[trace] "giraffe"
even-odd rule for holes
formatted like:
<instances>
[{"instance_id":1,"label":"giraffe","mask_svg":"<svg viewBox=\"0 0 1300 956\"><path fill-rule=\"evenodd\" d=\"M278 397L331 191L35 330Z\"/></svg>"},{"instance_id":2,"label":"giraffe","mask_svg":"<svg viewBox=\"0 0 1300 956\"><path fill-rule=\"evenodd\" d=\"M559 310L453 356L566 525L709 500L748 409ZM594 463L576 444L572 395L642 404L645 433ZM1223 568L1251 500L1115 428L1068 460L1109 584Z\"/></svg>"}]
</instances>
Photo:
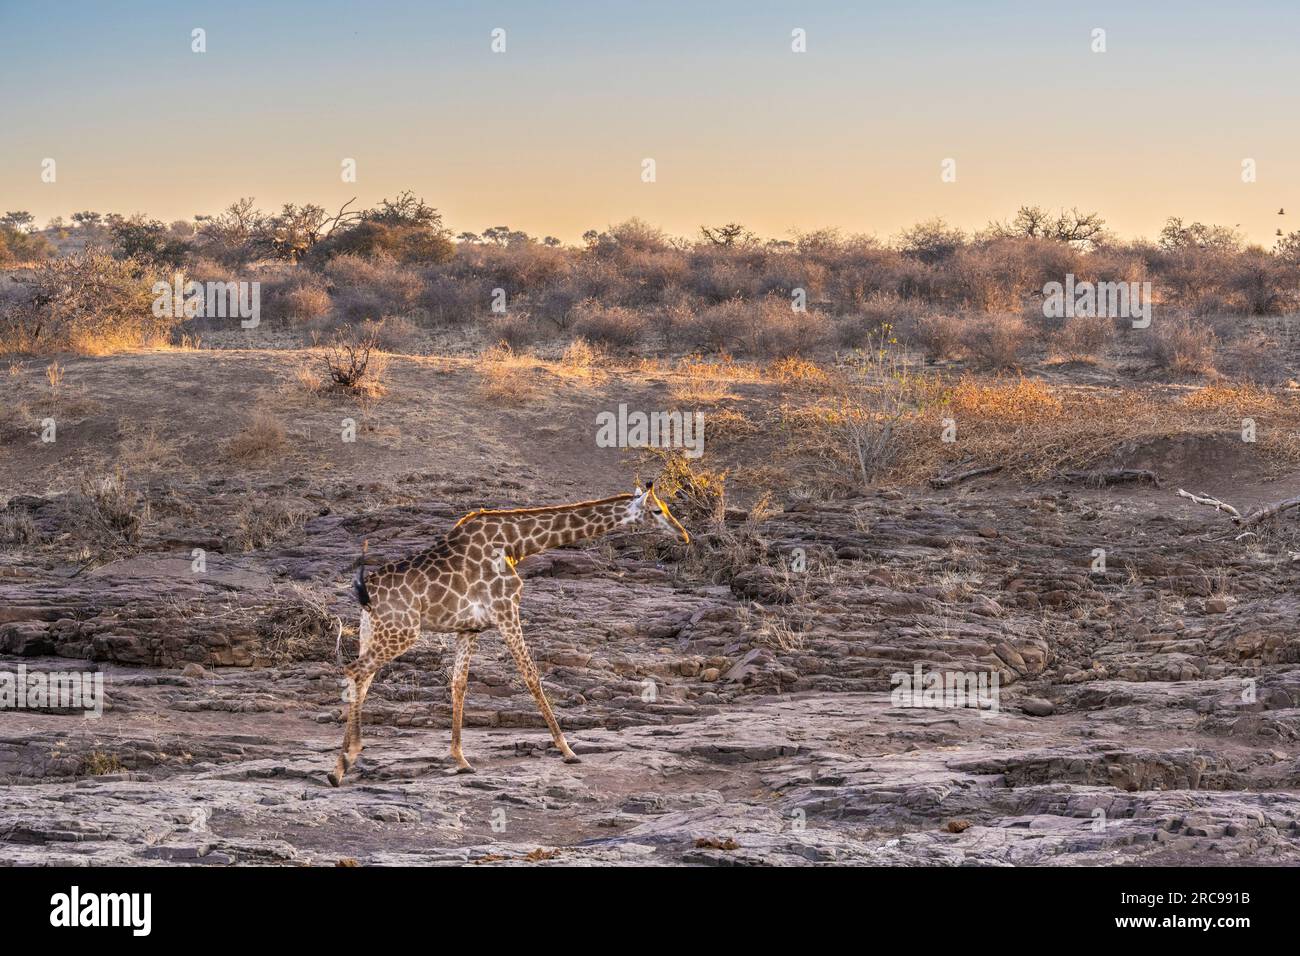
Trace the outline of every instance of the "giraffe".
<instances>
[{"instance_id":1,"label":"giraffe","mask_svg":"<svg viewBox=\"0 0 1300 956\"><path fill-rule=\"evenodd\" d=\"M365 697L379 667L410 649L424 630L456 634L456 644L451 680L452 721L451 752L457 773L474 772L461 749L461 727L469 666L479 632L495 627L501 634L566 763L580 762L565 738L544 693L536 667L524 638L518 610L522 584L514 566L526 556L622 528L652 525L689 543L689 535L648 483L646 488L602 499L555 506L470 512L429 548L410 557L382 565L367 578L363 557L352 588L361 607L359 656L344 668L348 705L343 746L334 771L326 775L331 785L338 786L361 752L360 716Z\"/></svg>"}]
</instances>

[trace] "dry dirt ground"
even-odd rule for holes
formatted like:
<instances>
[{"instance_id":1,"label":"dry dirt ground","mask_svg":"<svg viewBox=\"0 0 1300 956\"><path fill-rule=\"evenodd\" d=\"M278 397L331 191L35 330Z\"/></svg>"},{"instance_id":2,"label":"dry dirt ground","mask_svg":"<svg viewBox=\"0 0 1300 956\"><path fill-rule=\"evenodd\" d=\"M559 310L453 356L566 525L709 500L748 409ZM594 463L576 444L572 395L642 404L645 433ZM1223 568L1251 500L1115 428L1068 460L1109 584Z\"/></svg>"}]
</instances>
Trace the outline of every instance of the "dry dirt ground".
<instances>
[{"instance_id":1,"label":"dry dirt ground","mask_svg":"<svg viewBox=\"0 0 1300 956\"><path fill-rule=\"evenodd\" d=\"M102 670L109 702L101 719L21 709L0 713L0 862L44 864L862 864L1279 864L1300 862L1300 646L1295 635L1297 569L1287 522L1244 538L1223 516L1173 496L1184 475L1240 507L1300 493L1300 474L1277 476L1234 436L1161 439L1119 452L1118 463L1156 469L1166 486L1028 485L995 475L941 491L911 487L831 499L790 492L753 520L738 511L687 549L631 533L525 561L524 625L551 699L582 764L562 764L503 646L486 633L471 671L465 748L477 774L448 773L448 642L435 634L381 672L367 702L362 764L339 790L324 782L342 735L332 613L356 623L347 585L363 537L377 557L414 551L473 507L566 502L629 490L638 464L627 452L594 448L595 408L673 408L671 376L628 372L591 377L529 371L545 401L488 399L472 362L395 359L386 396L374 403L310 396L295 385L295 352L169 352L68 360L63 382L52 391L40 363L10 371L0 438L0 519L31 533L0 548L0 669ZM81 549L87 516L73 505L80 476L121 467L143 510L135 541L115 553ZM890 675L916 667L998 677L997 710L893 706ZM271 410L286 432L262 459L236 453L259 408ZM724 567L707 557L741 541L753 560ZM762 401L762 385L738 385L733 404ZM53 414L59 439L41 444L37 422ZM342 418L357 421L357 441L340 441ZM806 555L807 571L787 570L796 548Z\"/></svg>"}]
</instances>

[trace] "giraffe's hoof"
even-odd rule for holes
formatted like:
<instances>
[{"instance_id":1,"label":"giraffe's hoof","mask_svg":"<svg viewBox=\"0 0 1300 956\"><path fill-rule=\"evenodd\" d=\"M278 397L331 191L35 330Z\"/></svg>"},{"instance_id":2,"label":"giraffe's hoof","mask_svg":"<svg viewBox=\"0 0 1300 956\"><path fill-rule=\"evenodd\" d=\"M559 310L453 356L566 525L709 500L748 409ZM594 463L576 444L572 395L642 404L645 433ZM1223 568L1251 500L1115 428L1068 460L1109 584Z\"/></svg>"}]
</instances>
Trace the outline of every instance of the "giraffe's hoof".
<instances>
[{"instance_id":1,"label":"giraffe's hoof","mask_svg":"<svg viewBox=\"0 0 1300 956\"><path fill-rule=\"evenodd\" d=\"M339 787L343 778L336 771L332 771L326 774L328 781L332 787Z\"/></svg>"},{"instance_id":2,"label":"giraffe's hoof","mask_svg":"<svg viewBox=\"0 0 1300 956\"><path fill-rule=\"evenodd\" d=\"M475 773L475 769L467 762L462 762L455 767L453 772L456 774L471 774Z\"/></svg>"},{"instance_id":3,"label":"giraffe's hoof","mask_svg":"<svg viewBox=\"0 0 1300 956\"><path fill-rule=\"evenodd\" d=\"M573 752L569 752L563 756L563 761L567 764L577 764L582 762L580 757Z\"/></svg>"}]
</instances>

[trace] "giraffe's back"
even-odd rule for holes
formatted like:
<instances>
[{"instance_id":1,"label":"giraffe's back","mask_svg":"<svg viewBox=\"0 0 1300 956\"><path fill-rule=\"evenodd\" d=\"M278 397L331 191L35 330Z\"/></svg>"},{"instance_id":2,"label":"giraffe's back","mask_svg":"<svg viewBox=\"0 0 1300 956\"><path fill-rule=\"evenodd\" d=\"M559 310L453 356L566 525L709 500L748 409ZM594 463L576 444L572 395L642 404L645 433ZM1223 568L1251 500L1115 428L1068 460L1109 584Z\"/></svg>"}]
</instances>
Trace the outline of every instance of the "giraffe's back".
<instances>
[{"instance_id":1,"label":"giraffe's back","mask_svg":"<svg viewBox=\"0 0 1300 956\"><path fill-rule=\"evenodd\" d=\"M500 546L491 535L492 529L460 525L417 554L381 566L367 579L374 613L411 618L418 616L422 629L434 631L476 630L493 626L495 606L504 598L517 591L518 581L511 567L502 562Z\"/></svg>"}]
</instances>

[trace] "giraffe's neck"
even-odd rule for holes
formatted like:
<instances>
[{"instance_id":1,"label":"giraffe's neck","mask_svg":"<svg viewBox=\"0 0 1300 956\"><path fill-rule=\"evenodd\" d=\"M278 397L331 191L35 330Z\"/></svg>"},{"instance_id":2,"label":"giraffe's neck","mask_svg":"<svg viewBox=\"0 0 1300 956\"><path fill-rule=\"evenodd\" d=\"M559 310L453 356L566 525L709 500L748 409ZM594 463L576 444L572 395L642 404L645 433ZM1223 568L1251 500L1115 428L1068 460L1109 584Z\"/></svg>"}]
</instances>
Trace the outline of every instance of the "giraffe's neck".
<instances>
[{"instance_id":1,"label":"giraffe's neck","mask_svg":"<svg viewBox=\"0 0 1300 956\"><path fill-rule=\"evenodd\" d=\"M624 495L616 498L578 504L510 512L486 513L481 520L500 520L500 540L514 561L553 548L609 533L627 518L630 496Z\"/></svg>"}]
</instances>

